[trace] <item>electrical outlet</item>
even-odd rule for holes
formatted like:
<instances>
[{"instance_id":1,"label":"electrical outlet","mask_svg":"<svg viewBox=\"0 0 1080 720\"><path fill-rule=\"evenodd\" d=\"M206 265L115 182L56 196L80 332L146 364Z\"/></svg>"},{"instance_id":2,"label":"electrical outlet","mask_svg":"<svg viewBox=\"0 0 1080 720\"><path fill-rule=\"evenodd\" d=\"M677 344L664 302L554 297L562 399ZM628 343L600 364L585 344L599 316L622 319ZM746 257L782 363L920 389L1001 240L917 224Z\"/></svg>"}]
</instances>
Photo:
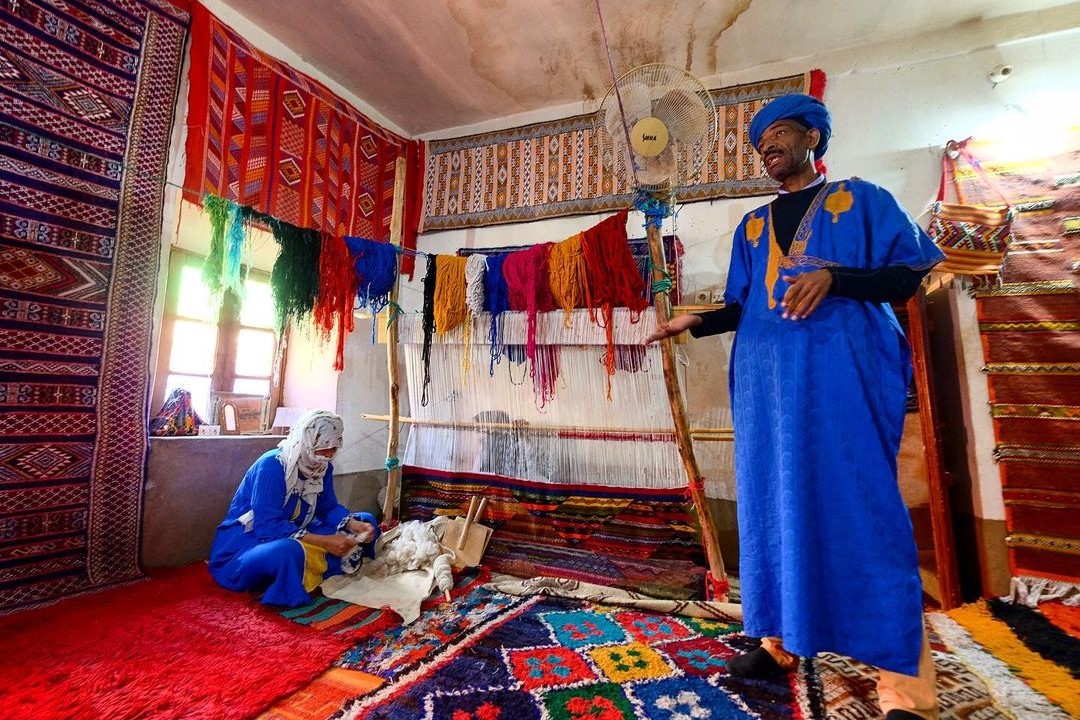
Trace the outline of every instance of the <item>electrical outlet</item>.
<instances>
[{"instance_id":1,"label":"electrical outlet","mask_svg":"<svg viewBox=\"0 0 1080 720\"><path fill-rule=\"evenodd\" d=\"M712 304L721 304L724 302L723 297L724 293L720 290L715 290L711 293L711 297L710 299Z\"/></svg>"},{"instance_id":2,"label":"electrical outlet","mask_svg":"<svg viewBox=\"0 0 1080 720\"><path fill-rule=\"evenodd\" d=\"M699 304L705 304L709 302L710 293L707 291L702 290L697 292L695 296L695 301Z\"/></svg>"}]
</instances>

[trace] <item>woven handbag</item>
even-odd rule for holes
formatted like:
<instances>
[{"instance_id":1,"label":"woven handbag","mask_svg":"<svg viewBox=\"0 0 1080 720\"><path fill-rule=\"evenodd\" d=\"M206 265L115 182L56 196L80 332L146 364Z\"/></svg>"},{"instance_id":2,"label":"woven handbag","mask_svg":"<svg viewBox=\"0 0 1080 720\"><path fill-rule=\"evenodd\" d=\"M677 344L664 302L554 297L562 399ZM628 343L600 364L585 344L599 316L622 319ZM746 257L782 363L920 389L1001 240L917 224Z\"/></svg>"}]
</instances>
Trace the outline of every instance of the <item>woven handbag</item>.
<instances>
[{"instance_id":1,"label":"woven handbag","mask_svg":"<svg viewBox=\"0 0 1080 720\"><path fill-rule=\"evenodd\" d=\"M942 171L938 194L927 233L946 256L946 260L936 267L937 271L970 277L979 285L998 283L1003 262L1011 241L1014 209L979 163L963 145L967 143L949 143L1002 200L1005 206L999 207L945 202L947 176L952 174L955 187L955 167L951 168L948 152L942 156Z\"/></svg>"}]
</instances>

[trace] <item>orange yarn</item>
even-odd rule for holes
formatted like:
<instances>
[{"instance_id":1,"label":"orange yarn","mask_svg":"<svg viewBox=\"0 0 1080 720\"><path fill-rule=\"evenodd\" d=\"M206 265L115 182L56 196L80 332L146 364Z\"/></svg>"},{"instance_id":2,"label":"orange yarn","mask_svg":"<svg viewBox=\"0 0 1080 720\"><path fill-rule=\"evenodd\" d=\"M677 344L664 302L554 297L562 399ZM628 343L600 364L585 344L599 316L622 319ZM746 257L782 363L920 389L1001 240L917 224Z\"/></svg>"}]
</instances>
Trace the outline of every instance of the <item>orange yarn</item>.
<instances>
[{"instance_id":1,"label":"orange yarn","mask_svg":"<svg viewBox=\"0 0 1080 720\"><path fill-rule=\"evenodd\" d=\"M584 234L580 233L556 244L550 249L549 264L549 276L551 291L556 303L564 310L564 326L570 327L571 312L574 308L586 306L588 300L588 286L586 280L586 264L582 244Z\"/></svg>"},{"instance_id":2,"label":"orange yarn","mask_svg":"<svg viewBox=\"0 0 1080 720\"><path fill-rule=\"evenodd\" d=\"M461 257L438 255L436 259L436 281L434 301L435 330L441 334L454 329L470 316L465 302L466 292L465 272L467 257Z\"/></svg>"}]
</instances>

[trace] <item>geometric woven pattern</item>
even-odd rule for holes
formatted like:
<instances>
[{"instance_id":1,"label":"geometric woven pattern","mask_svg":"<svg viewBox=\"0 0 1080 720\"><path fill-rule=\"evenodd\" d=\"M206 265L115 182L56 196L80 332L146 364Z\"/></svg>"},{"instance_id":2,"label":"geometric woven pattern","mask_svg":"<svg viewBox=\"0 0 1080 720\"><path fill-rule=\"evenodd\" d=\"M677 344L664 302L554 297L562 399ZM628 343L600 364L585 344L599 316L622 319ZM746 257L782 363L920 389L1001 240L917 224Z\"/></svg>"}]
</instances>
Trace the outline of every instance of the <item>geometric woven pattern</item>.
<instances>
[{"instance_id":1,"label":"geometric woven pattern","mask_svg":"<svg viewBox=\"0 0 1080 720\"><path fill-rule=\"evenodd\" d=\"M122 3L79 3L77 7L25 0L0 4L0 386L0 609L9 609L137 577L146 441L148 362L161 232L164 173L189 12L166 0L126 0Z\"/></svg>"},{"instance_id":2,"label":"geometric woven pattern","mask_svg":"<svg viewBox=\"0 0 1080 720\"><path fill-rule=\"evenodd\" d=\"M420 662L389 663L389 657L406 657L416 635L409 629L386 628L384 642L368 642L351 652L349 667L384 678L388 682L380 688L363 692L344 704L338 716L346 719L421 720L515 720L520 718L629 720L639 718L670 720L732 720L750 717L762 720L880 720L873 669L830 654L804 661L793 675L747 680L727 675L726 661L754 646L737 625L643 612L632 612L576 600L532 596L504 606L500 615L446 634L438 650L430 650ZM943 720L986 720L1011 716L997 703L974 671L993 659L979 650L978 664L965 665L933 630L929 636L938 673L937 691ZM470 596L425 613L420 620L433 628L443 621L450 627L460 611L486 602ZM364 651L369 647L382 649L369 662Z\"/></svg>"},{"instance_id":3,"label":"geometric woven pattern","mask_svg":"<svg viewBox=\"0 0 1080 720\"><path fill-rule=\"evenodd\" d=\"M999 162L995 155L1000 149L988 141L973 151L1017 213L1002 272L1003 285L978 292L976 300L995 435L995 453L1004 489L1009 549L1013 574L1036 575L1080 582L1080 526L1075 519L1080 512L1080 403L1074 399L1080 397L1080 293L1075 268L1080 266L1080 234L1074 224L1080 216L1080 154L1074 150L1046 158ZM957 174L957 188L967 202L1001 205L1000 198L966 165ZM1080 132L1074 131L1066 147L1075 148L1080 140Z\"/></svg>"},{"instance_id":4,"label":"geometric woven pattern","mask_svg":"<svg viewBox=\"0 0 1080 720\"><path fill-rule=\"evenodd\" d=\"M426 521L436 516L462 514L473 494L488 496L492 504L484 523L494 529L484 560L493 570L522 577L541 575L561 577L629 589L656 597L691 600L702 593L705 564L691 505L684 488L641 489L584 484L543 483L471 473L440 471L404 466L402 476L402 518Z\"/></svg>"},{"instance_id":5,"label":"geometric woven pattern","mask_svg":"<svg viewBox=\"0 0 1080 720\"><path fill-rule=\"evenodd\" d=\"M316 80L255 49L202 6L197 4L193 11L187 159L185 187L196 192L216 195L300 227L311 228L337 236L350 235L386 242L389 236L396 159L404 154L407 140L383 129Z\"/></svg>"},{"instance_id":6,"label":"geometric woven pattern","mask_svg":"<svg viewBox=\"0 0 1080 720\"><path fill-rule=\"evenodd\" d=\"M430 142L424 187L422 231L518 222L570 215L600 213L629 206L633 203L632 179L613 176L601 162L599 144L593 136L593 115L589 114L500 131ZM821 70L810 73L713 90L718 128L715 148L705 150L705 162L697 182L676 190L679 202L728 197L742 197L775 193L775 183L765 172L749 141L748 129L751 117L773 98L786 93L819 92L823 87Z\"/></svg>"}]
</instances>

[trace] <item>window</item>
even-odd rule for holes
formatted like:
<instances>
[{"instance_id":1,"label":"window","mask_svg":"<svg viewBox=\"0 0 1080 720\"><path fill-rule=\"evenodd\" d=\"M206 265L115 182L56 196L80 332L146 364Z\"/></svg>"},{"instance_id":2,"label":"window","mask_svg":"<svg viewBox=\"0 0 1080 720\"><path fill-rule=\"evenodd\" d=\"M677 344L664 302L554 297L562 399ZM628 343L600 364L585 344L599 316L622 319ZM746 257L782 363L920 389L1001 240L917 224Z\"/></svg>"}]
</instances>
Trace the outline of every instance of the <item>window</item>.
<instances>
[{"instance_id":1,"label":"window","mask_svg":"<svg viewBox=\"0 0 1080 720\"><path fill-rule=\"evenodd\" d=\"M259 395L269 398L272 406L278 405L280 369L279 350L269 276L252 270L245 280L243 299L228 291L218 307L213 302L209 288L203 283L201 267L205 258L172 248L152 409L157 410L174 389L183 388L191 393L194 409L206 423L216 424L217 419L208 416L211 392L226 392Z\"/></svg>"}]
</instances>

